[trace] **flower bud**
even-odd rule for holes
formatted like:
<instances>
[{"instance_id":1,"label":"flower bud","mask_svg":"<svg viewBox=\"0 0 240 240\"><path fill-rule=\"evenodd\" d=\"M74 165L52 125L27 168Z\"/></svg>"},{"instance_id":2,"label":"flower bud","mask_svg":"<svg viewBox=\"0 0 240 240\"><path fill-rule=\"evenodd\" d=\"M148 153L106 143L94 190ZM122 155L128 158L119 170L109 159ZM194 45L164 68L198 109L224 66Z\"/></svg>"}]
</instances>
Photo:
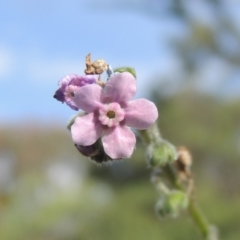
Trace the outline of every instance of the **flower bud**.
<instances>
[{"instance_id":1,"label":"flower bud","mask_svg":"<svg viewBox=\"0 0 240 240\"><path fill-rule=\"evenodd\" d=\"M99 139L92 145L88 146L84 146L75 144L75 146L81 154L87 157L89 157L95 162L100 164L105 162L112 161L112 158L111 158L106 154L102 145L102 143L100 139Z\"/></svg>"},{"instance_id":2,"label":"flower bud","mask_svg":"<svg viewBox=\"0 0 240 240\"><path fill-rule=\"evenodd\" d=\"M166 164L176 160L177 158L177 153L175 148L172 144L167 141L163 140L160 144L150 144L148 148L147 149L147 161L149 165L149 166L154 167L162 166L166 165Z\"/></svg>"},{"instance_id":3,"label":"flower bud","mask_svg":"<svg viewBox=\"0 0 240 240\"><path fill-rule=\"evenodd\" d=\"M183 192L178 190L174 190L162 196L161 197L157 203L156 206L156 211L159 217L177 217L181 211L186 209L188 205L188 199L187 195Z\"/></svg>"},{"instance_id":4,"label":"flower bud","mask_svg":"<svg viewBox=\"0 0 240 240\"><path fill-rule=\"evenodd\" d=\"M94 161L94 162L99 163L99 164L109 162L114 160L106 154L102 145L101 143L101 147L99 149L98 153L90 158Z\"/></svg>"},{"instance_id":5,"label":"flower bud","mask_svg":"<svg viewBox=\"0 0 240 240\"><path fill-rule=\"evenodd\" d=\"M75 146L81 154L85 155L83 156L91 157L95 156L99 151L98 145L96 144L95 144L88 146L84 146L75 144Z\"/></svg>"},{"instance_id":6,"label":"flower bud","mask_svg":"<svg viewBox=\"0 0 240 240\"><path fill-rule=\"evenodd\" d=\"M98 139L94 144L87 146L86 146L75 144L75 146L80 153L85 156L90 158L97 163L102 163L114 160L106 154L103 147L101 139ZM71 126L74 124L75 120L77 117L85 115L87 113L81 112L71 118L67 126L68 130L71 130Z\"/></svg>"},{"instance_id":7,"label":"flower bud","mask_svg":"<svg viewBox=\"0 0 240 240\"><path fill-rule=\"evenodd\" d=\"M63 103L65 103L72 109L77 111L79 109L74 102L73 99L77 90L82 87L90 84L94 84L97 83L98 77L97 75L91 75L85 76L87 75L81 76L80 76L76 74L71 74L62 78L58 83L59 87L56 91L53 97L57 100Z\"/></svg>"}]
</instances>

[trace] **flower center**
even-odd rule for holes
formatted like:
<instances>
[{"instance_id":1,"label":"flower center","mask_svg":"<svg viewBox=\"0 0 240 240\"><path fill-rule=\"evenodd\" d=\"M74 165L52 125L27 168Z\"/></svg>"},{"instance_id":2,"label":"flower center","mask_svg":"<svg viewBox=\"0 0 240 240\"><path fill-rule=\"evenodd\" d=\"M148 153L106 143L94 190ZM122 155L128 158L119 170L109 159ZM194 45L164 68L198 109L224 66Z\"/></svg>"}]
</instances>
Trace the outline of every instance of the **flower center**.
<instances>
[{"instance_id":1,"label":"flower center","mask_svg":"<svg viewBox=\"0 0 240 240\"><path fill-rule=\"evenodd\" d=\"M111 119L115 118L116 115L114 111L108 111L106 115L107 115L107 117Z\"/></svg>"},{"instance_id":2,"label":"flower center","mask_svg":"<svg viewBox=\"0 0 240 240\"><path fill-rule=\"evenodd\" d=\"M120 122L124 119L124 111L118 103L109 103L111 104L107 104L103 105L99 111L99 119L102 124L107 126L110 127L118 126Z\"/></svg>"}]
</instances>

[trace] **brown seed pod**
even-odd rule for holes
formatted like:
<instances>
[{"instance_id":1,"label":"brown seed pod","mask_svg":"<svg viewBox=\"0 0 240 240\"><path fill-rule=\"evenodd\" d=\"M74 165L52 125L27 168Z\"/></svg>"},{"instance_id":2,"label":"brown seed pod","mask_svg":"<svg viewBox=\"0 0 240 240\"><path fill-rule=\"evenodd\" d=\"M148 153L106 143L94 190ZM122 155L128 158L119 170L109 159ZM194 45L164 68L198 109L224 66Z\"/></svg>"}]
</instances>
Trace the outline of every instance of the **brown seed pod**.
<instances>
[{"instance_id":1,"label":"brown seed pod","mask_svg":"<svg viewBox=\"0 0 240 240\"><path fill-rule=\"evenodd\" d=\"M92 63L92 67L94 68L96 74L100 74L107 70L108 68L107 63L103 60L105 59L101 59L97 60Z\"/></svg>"},{"instance_id":2,"label":"brown seed pod","mask_svg":"<svg viewBox=\"0 0 240 240\"><path fill-rule=\"evenodd\" d=\"M175 165L178 171L181 176L187 178L191 177L191 171L192 157L189 151L186 147L182 146L181 146L177 148L178 156L178 158L176 162L175 161Z\"/></svg>"},{"instance_id":3,"label":"brown seed pod","mask_svg":"<svg viewBox=\"0 0 240 240\"><path fill-rule=\"evenodd\" d=\"M94 61L92 64L91 59L91 54L88 54L86 57L85 63L86 65L86 69L84 71L86 75L93 74L100 74L107 70L108 68L108 66L104 59L101 59Z\"/></svg>"},{"instance_id":4,"label":"brown seed pod","mask_svg":"<svg viewBox=\"0 0 240 240\"><path fill-rule=\"evenodd\" d=\"M86 57L85 63L86 65L86 69L84 71L86 75L93 74L95 74L95 70L92 65L91 58L91 54L88 54Z\"/></svg>"}]
</instances>

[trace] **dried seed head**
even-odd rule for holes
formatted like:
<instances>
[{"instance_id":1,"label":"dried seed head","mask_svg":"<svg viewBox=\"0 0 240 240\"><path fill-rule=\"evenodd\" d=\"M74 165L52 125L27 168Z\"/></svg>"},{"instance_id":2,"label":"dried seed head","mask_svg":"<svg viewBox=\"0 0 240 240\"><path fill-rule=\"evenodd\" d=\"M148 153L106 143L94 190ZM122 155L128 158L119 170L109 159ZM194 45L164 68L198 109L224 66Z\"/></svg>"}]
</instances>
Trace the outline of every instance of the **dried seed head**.
<instances>
[{"instance_id":1,"label":"dried seed head","mask_svg":"<svg viewBox=\"0 0 240 240\"><path fill-rule=\"evenodd\" d=\"M94 68L96 74L100 74L107 70L108 68L108 66L104 60L105 59L101 59L97 60L92 63L92 67Z\"/></svg>"},{"instance_id":2,"label":"dried seed head","mask_svg":"<svg viewBox=\"0 0 240 240\"><path fill-rule=\"evenodd\" d=\"M185 180L191 178L191 169L190 169L192 162L192 157L189 151L186 147L182 146L181 146L177 148L178 156L178 158L176 162L175 161L175 165L178 171L180 179Z\"/></svg>"},{"instance_id":3,"label":"dried seed head","mask_svg":"<svg viewBox=\"0 0 240 240\"><path fill-rule=\"evenodd\" d=\"M85 74L100 74L107 70L108 68L108 66L104 59L100 59L95 61L92 63L91 58L91 54L88 54L86 57L85 63L86 65L86 69L84 70Z\"/></svg>"},{"instance_id":4,"label":"dried seed head","mask_svg":"<svg viewBox=\"0 0 240 240\"><path fill-rule=\"evenodd\" d=\"M86 75L95 74L95 70L92 66L91 58L91 54L88 54L86 57L85 63L86 65L86 69L84 71Z\"/></svg>"},{"instance_id":5,"label":"dried seed head","mask_svg":"<svg viewBox=\"0 0 240 240\"><path fill-rule=\"evenodd\" d=\"M186 147L182 146L180 146L179 148L178 146L177 152L178 150L178 154L179 156L178 161L180 161L182 165L184 165L186 167L190 167L192 163L192 157L189 151Z\"/></svg>"}]
</instances>

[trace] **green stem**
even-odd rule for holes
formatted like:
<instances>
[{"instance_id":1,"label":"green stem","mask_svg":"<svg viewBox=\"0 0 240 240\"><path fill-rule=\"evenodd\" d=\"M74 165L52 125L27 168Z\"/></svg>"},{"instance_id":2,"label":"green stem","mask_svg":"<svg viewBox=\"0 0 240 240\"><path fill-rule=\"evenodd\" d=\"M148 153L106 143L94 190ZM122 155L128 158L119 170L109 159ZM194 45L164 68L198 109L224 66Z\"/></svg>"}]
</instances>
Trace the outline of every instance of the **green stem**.
<instances>
[{"instance_id":1,"label":"green stem","mask_svg":"<svg viewBox=\"0 0 240 240\"><path fill-rule=\"evenodd\" d=\"M189 203L188 210L191 217L192 218L199 229L203 237L203 239L208 239L210 227L208 222L201 211L195 200L191 198Z\"/></svg>"},{"instance_id":2,"label":"green stem","mask_svg":"<svg viewBox=\"0 0 240 240\"><path fill-rule=\"evenodd\" d=\"M140 135L140 136L147 146L148 145L151 143L157 144L161 142L162 140L160 132L158 127L156 123L151 126L151 127L146 130L140 130L138 131Z\"/></svg>"},{"instance_id":3,"label":"green stem","mask_svg":"<svg viewBox=\"0 0 240 240\"><path fill-rule=\"evenodd\" d=\"M216 240L218 239L216 230L211 226L209 224L196 202L192 192L189 197L190 203L189 201L188 211L190 216L193 220L200 231L203 238L203 239L208 240ZM152 143L157 144L163 141L158 127L157 124L153 124L149 129L141 131L139 131L139 133L143 141L148 145ZM169 181L172 185L175 188L179 190L184 190L183 186L178 182L177 174L176 173L173 168L172 164L166 164L163 168L162 166L163 171L166 175Z\"/></svg>"},{"instance_id":4,"label":"green stem","mask_svg":"<svg viewBox=\"0 0 240 240\"><path fill-rule=\"evenodd\" d=\"M172 165L171 164L167 164L163 167L162 167L164 172L168 178L168 179L172 185L174 187L179 190L183 190L183 188L179 182L177 180L176 174L174 170Z\"/></svg>"}]
</instances>

